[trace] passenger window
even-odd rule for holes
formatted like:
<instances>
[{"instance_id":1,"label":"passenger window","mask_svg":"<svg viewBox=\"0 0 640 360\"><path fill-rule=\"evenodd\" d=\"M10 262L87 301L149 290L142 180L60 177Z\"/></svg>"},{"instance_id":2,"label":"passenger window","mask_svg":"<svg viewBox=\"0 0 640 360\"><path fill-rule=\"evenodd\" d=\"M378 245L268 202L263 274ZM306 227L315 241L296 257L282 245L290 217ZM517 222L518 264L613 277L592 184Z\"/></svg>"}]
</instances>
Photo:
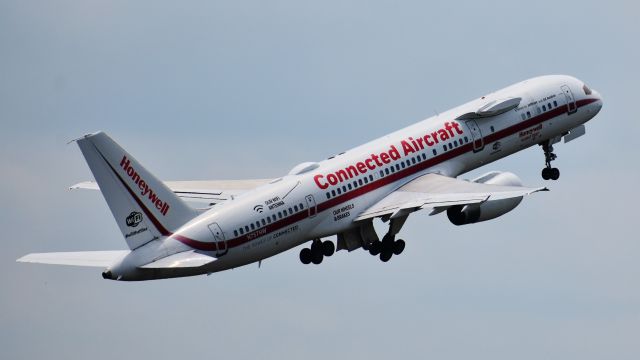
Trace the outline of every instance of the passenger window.
<instances>
[{"instance_id":1,"label":"passenger window","mask_svg":"<svg viewBox=\"0 0 640 360\"><path fill-rule=\"evenodd\" d=\"M525 113L521 113L521 116L522 120L525 120L525 116L526 118Z\"/></svg>"},{"instance_id":2,"label":"passenger window","mask_svg":"<svg viewBox=\"0 0 640 360\"><path fill-rule=\"evenodd\" d=\"M458 143L457 140L454 140L454 146L457 147L458 147Z\"/></svg>"},{"instance_id":3,"label":"passenger window","mask_svg":"<svg viewBox=\"0 0 640 360\"><path fill-rule=\"evenodd\" d=\"M261 222L264 227L266 224L266 223L265 219L261 219Z\"/></svg>"},{"instance_id":4,"label":"passenger window","mask_svg":"<svg viewBox=\"0 0 640 360\"><path fill-rule=\"evenodd\" d=\"M536 107L536 111L538 115L539 113L540 115L541 111L540 107Z\"/></svg>"},{"instance_id":5,"label":"passenger window","mask_svg":"<svg viewBox=\"0 0 640 360\"><path fill-rule=\"evenodd\" d=\"M542 108L542 110L546 112L546 105L543 105Z\"/></svg>"},{"instance_id":6,"label":"passenger window","mask_svg":"<svg viewBox=\"0 0 640 360\"><path fill-rule=\"evenodd\" d=\"M469 142L468 137L466 136L464 137L465 143Z\"/></svg>"},{"instance_id":7,"label":"passenger window","mask_svg":"<svg viewBox=\"0 0 640 360\"><path fill-rule=\"evenodd\" d=\"M437 154L436 150L434 149L432 149L433 155L436 156Z\"/></svg>"},{"instance_id":8,"label":"passenger window","mask_svg":"<svg viewBox=\"0 0 640 360\"><path fill-rule=\"evenodd\" d=\"M492 132L496 131L494 130L494 126L490 126L491 133Z\"/></svg>"},{"instance_id":9,"label":"passenger window","mask_svg":"<svg viewBox=\"0 0 640 360\"><path fill-rule=\"evenodd\" d=\"M328 191L326 194L327 199L330 199L330 194Z\"/></svg>"},{"instance_id":10,"label":"passenger window","mask_svg":"<svg viewBox=\"0 0 640 360\"><path fill-rule=\"evenodd\" d=\"M272 220L275 222L277 219L276 220L276 216L274 213L272 216Z\"/></svg>"},{"instance_id":11,"label":"passenger window","mask_svg":"<svg viewBox=\"0 0 640 360\"><path fill-rule=\"evenodd\" d=\"M384 173L381 169L380 172L380 177L384 177Z\"/></svg>"},{"instance_id":12,"label":"passenger window","mask_svg":"<svg viewBox=\"0 0 640 360\"><path fill-rule=\"evenodd\" d=\"M255 227L253 223L250 224L251 230L255 230Z\"/></svg>"},{"instance_id":13,"label":"passenger window","mask_svg":"<svg viewBox=\"0 0 640 360\"><path fill-rule=\"evenodd\" d=\"M304 209L304 207L302 203L299 204L299 208L300 210Z\"/></svg>"},{"instance_id":14,"label":"passenger window","mask_svg":"<svg viewBox=\"0 0 640 360\"><path fill-rule=\"evenodd\" d=\"M416 164L416 158L415 157L413 158L412 159L413 164ZM418 160L419 162L419 158L418 156Z\"/></svg>"},{"instance_id":15,"label":"passenger window","mask_svg":"<svg viewBox=\"0 0 640 360\"><path fill-rule=\"evenodd\" d=\"M256 223L256 228L259 228L260 227L260 223L261 222L257 221L256 221L255 225Z\"/></svg>"},{"instance_id":16,"label":"passenger window","mask_svg":"<svg viewBox=\"0 0 640 360\"><path fill-rule=\"evenodd\" d=\"M389 173L389 168L386 168L385 171L386 175L389 175L390 171Z\"/></svg>"},{"instance_id":17,"label":"passenger window","mask_svg":"<svg viewBox=\"0 0 640 360\"><path fill-rule=\"evenodd\" d=\"M369 175L369 180L372 181L374 180L373 175Z\"/></svg>"},{"instance_id":18,"label":"passenger window","mask_svg":"<svg viewBox=\"0 0 640 360\"><path fill-rule=\"evenodd\" d=\"M337 194L340 195L341 193L341 188L337 188Z\"/></svg>"},{"instance_id":19,"label":"passenger window","mask_svg":"<svg viewBox=\"0 0 640 360\"><path fill-rule=\"evenodd\" d=\"M278 218L281 219L282 219L283 215L282 216L282 212L278 212Z\"/></svg>"},{"instance_id":20,"label":"passenger window","mask_svg":"<svg viewBox=\"0 0 640 360\"><path fill-rule=\"evenodd\" d=\"M244 233L243 228L240 228L239 231L240 231L240 235L243 235Z\"/></svg>"},{"instance_id":21,"label":"passenger window","mask_svg":"<svg viewBox=\"0 0 640 360\"><path fill-rule=\"evenodd\" d=\"M272 220L271 222L271 217L267 217L267 223L270 224L271 224Z\"/></svg>"},{"instance_id":22,"label":"passenger window","mask_svg":"<svg viewBox=\"0 0 640 360\"><path fill-rule=\"evenodd\" d=\"M289 210L289 215L292 215L293 213L293 212L292 208L287 209Z\"/></svg>"},{"instance_id":23,"label":"passenger window","mask_svg":"<svg viewBox=\"0 0 640 360\"><path fill-rule=\"evenodd\" d=\"M249 226L245 226L246 233L247 232L249 232L250 231Z\"/></svg>"},{"instance_id":24,"label":"passenger window","mask_svg":"<svg viewBox=\"0 0 640 360\"><path fill-rule=\"evenodd\" d=\"M347 190L346 186L342 186L343 193L344 191L346 194Z\"/></svg>"},{"instance_id":25,"label":"passenger window","mask_svg":"<svg viewBox=\"0 0 640 360\"><path fill-rule=\"evenodd\" d=\"M401 165L397 164L394 166L396 167L396 171L399 171L400 170L400 166Z\"/></svg>"},{"instance_id":26,"label":"passenger window","mask_svg":"<svg viewBox=\"0 0 640 360\"><path fill-rule=\"evenodd\" d=\"M298 206L296 205L294 205L294 208L295 212L298 212Z\"/></svg>"},{"instance_id":27,"label":"passenger window","mask_svg":"<svg viewBox=\"0 0 640 360\"><path fill-rule=\"evenodd\" d=\"M349 182L347 186L350 191L352 188L351 182L350 184Z\"/></svg>"},{"instance_id":28,"label":"passenger window","mask_svg":"<svg viewBox=\"0 0 640 360\"><path fill-rule=\"evenodd\" d=\"M335 190L332 190L331 193L334 198L336 195L336 194Z\"/></svg>"},{"instance_id":29,"label":"passenger window","mask_svg":"<svg viewBox=\"0 0 640 360\"><path fill-rule=\"evenodd\" d=\"M238 235L238 234L237 230L234 230L234 236L237 237Z\"/></svg>"},{"instance_id":30,"label":"passenger window","mask_svg":"<svg viewBox=\"0 0 640 360\"><path fill-rule=\"evenodd\" d=\"M453 147L452 144L453 143L450 143L448 145L450 151Z\"/></svg>"},{"instance_id":31,"label":"passenger window","mask_svg":"<svg viewBox=\"0 0 640 360\"><path fill-rule=\"evenodd\" d=\"M363 184L363 180L361 179L359 179L358 182L361 187Z\"/></svg>"},{"instance_id":32,"label":"passenger window","mask_svg":"<svg viewBox=\"0 0 640 360\"><path fill-rule=\"evenodd\" d=\"M554 100L553 103L555 108L556 107L558 106L557 101Z\"/></svg>"},{"instance_id":33,"label":"passenger window","mask_svg":"<svg viewBox=\"0 0 640 360\"><path fill-rule=\"evenodd\" d=\"M402 166L400 167L404 169L405 167L405 163L403 162L402 161L400 165Z\"/></svg>"},{"instance_id":34,"label":"passenger window","mask_svg":"<svg viewBox=\"0 0 640 360\"><path fill-rule=\"evenodd\" d=\"M423 160L426 160L426 155L424 152L422 155Z\"/></svg>"},{"instance_id":35,"label":"passenger window","mask_svg":"<svg viewBox=\"0 0 640 360\"><path fill-rule=\"evenodd\" d=\"M550 111L552 109L551 104L552 103L548 103L547 106L547 107Z\"/></svg>"},{"instance_id":36,"label":"passenger window","mask_svg":"<svg viewBox=\"0 0 640 360\"><path fill-rule=\"evenodd\" d=\"M531 118L531 114L530 111L527 111L526 114L527 114L527 118Z\"/></svg>"},{"instance_id":37,"label":"passenger window","mask_svg":"<svg viewBox=\"0 0 640 360\"><path fill-rule=\"evenodd\" d=\"M446 152L447 150L447 146L445 145L443 145L443 151Z\"/></svg>"}]
</instances>

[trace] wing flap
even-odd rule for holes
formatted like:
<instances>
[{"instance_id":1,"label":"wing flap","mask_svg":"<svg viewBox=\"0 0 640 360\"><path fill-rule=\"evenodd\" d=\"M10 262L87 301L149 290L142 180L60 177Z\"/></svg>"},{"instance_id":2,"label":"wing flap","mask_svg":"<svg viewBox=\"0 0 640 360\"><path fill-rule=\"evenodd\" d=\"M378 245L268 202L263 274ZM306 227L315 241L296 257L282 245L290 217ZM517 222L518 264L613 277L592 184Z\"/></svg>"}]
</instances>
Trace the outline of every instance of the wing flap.
<instances>
[{"instance_id":1,"label":"wing flap","mask_svg":"<svg viewBox=\"0 0 640 360\"><path fill-rule=\"evenodd\" d=\"M390 215L402 210L414 211L425 208L432 208L445 209L450 206L480 203L491 200L498 200L519 197L547 189L542 187L534 188L515 186L507 186L479 183L456 179L437 174L427 174L413 180L398 189L356 217L355 221Z\"/></svg>"},{"instance_id":2,"label":"wing flap","mask_svg":"<svg viewBox=\"0 0 640 360\"><path fill-rule=\"evenodd\" d=\"M16 260L17 262L30 263L50 264L57 265L83 266L88 267L107 267L124 258L130 251L126 250L119 251L94 251L72 252L33 253L24 256Z\"/></svg>"}]
</instances>

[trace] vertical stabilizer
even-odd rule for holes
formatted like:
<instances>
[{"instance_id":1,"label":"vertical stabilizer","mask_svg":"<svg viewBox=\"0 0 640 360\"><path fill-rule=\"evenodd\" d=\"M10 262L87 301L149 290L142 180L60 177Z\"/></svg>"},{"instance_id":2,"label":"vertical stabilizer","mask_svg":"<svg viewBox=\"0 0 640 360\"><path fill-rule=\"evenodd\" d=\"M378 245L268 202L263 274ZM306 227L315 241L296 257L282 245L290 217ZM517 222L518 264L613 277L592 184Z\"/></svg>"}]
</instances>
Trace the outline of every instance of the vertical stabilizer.
<instances>
[{"instance_id":1,"label":"vertical stabilizer","mask_svg":"<svg viewBox=\"0 0 640 360\"><path fill-rule=\"evenodd\" d=\"M130 249L134 249L161 236L169 236L182 225L196 216L196 211L187 205L159 180L148 171L134 158L102 131L94 134L86 135L77 142L110 209Z\"/></svg>"}]
</instances>

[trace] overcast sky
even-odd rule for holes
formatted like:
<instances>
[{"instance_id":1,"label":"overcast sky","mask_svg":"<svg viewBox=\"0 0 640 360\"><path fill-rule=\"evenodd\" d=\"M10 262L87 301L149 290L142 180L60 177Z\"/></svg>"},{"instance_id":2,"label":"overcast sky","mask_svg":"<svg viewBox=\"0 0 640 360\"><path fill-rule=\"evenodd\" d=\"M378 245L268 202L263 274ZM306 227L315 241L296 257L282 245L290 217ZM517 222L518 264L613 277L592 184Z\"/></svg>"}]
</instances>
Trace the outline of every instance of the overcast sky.
<instances>
[{"instance_id":1,"label":"overcast sky","mask_svg":"<svg viewBox=\"0 0 640 360\"><path fill-rule=\"evenodd\" d=\"M438 5L431 1L116 1L0 0L0 141L2 250L0 256L0 358L7 359L221 358L304 359L360 358L507 359L638 359L640 355L640 247L637 230L639 197L638 122L640 8L635 1L448 1ZM604 96L604 110L587 125L587 136L557 148L560 181L546 184L539 176L545 158L537 146L466 175L504 169L518 174L527 185L549 185L552 191L529 196L515 211L490 222L455 228L444 216L412 215L400 235L408 242L404 253L385 264L361 250L348 254L341 251L318 266L302 266L296 249L257 264L208 276L148 282L128 283L101 280L100 269L17 264L14 259L31 252L124 249L126 245L100 193L67 191L69 185L92 178L78 148L66 142L91 131L105 130L160 178L169 180L279 177L300 162L322 159L527 77L559 73L577 76Z\"/></svg>"}]
</instances>

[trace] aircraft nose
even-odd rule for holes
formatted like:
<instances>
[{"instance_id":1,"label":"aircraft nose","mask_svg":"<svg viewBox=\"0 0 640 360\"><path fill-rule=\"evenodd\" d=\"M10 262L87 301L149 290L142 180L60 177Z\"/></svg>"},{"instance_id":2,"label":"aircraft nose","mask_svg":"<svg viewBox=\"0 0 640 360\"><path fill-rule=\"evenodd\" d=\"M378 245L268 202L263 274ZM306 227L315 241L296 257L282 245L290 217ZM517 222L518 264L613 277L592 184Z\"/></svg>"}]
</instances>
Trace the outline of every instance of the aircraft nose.
<instances>
[{"instance_id":1,"label":"aircraft nose","mask_svg":"<svg viewBox=\"0 0 640 360\"><path fill-rule=\"evenodd\" d=\"M595 103L597 107L596 110L596 114L600 111L603 105L603 100L601 94L597 91L592 89L592 96L597 99L596 103Z\"/></svg>"}]
</instances>

